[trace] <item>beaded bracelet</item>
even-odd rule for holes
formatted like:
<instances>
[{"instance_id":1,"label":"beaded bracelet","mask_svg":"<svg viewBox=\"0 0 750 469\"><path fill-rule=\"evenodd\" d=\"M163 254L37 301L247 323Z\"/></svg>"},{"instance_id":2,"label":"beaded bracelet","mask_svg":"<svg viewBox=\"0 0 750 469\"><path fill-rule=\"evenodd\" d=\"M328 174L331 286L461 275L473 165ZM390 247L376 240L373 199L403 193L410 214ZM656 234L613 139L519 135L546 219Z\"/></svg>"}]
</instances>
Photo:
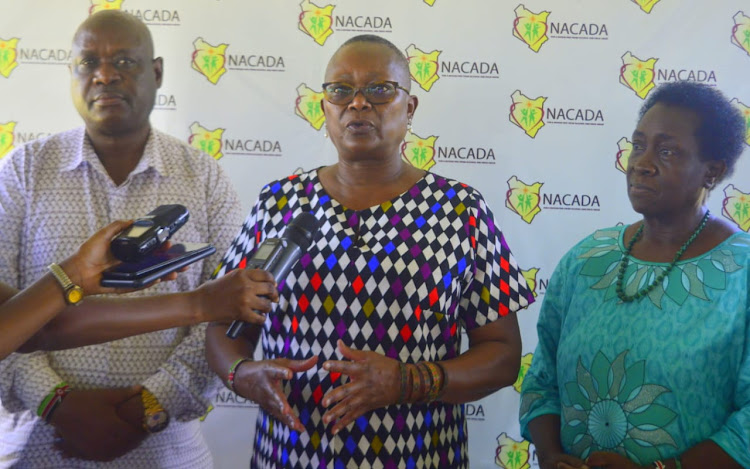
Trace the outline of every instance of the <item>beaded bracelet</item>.
<instances>
[{"instance_id":1,"label":"beaded bracelet","mask_svg":"<svg viewBox=\"0 0 750 469\"><path fill-rule=\"evenodd\" d=\"M236 393L234 386L234 382L236 371L241 364L248 361L253 361L249 358L238 358L230 367L228 373L226 382L226 386L231 390Z\"/></svg>"},{"instance_id":2,"label":"beaded bracelet","mask_svg":"<svg viewBox=\"0 0 750 469\"><path fill-rule=\"evenodd\" d=\"M411 385L412 383L411 391L407 399L408 402L414 402L421 394L421 389L423 385L420 375L419 371L416 365L411 365L409 368L411 379Z\"/></svg>"},{"instance_id":3,"label":"beaded bracelet","mask_svg":"<svg viewBox=\"0 0 750 469\"><path fill-rule=\"evenodd\" d=\"M61 382L47 395L45 397L40 404L37 411L37 415L42 418L48 424L54 411L60 404L70 391L69 386L66 382Z\"/></svg>"},{"instance_id":4,"label":"beaded bracelet","mask_svg":"<svg viewBox=\"0 0 750 469\"><path fill-rule=\"evenodd\" d=\"M425 362L425 366L430 372L431 379L432 383L427 394L427 402L432 402L436 400L441 393L443 388L443 372L442 368L435 363L431 362Z\"/></svg>"},{"instance_id":5,"label":"beaded bracelet","mask_svg":"<svg viewBox=\"0 0 750 469\"><path fill-rule=\"evenodd\" d=\"M423 387L420 394L419 402L428 403L428 396L433 384L432 376L426 362L421 362L417 365L420 372L421 379L423 380Z\"/></svg>"},{"instance_id":6,"label":"beaded bracelet","mask_svg":"<svg viewBox=\"0 0 750 469\"><path fill-rule=\"evenodd\" d=\"M400 384L399 397L397 403L400 404L404 403L406 401L407 389L408 382L407 381L407 372L406 365L402 362L399 361L398 363L400 378Z\"/></svg>"}]
</instances>

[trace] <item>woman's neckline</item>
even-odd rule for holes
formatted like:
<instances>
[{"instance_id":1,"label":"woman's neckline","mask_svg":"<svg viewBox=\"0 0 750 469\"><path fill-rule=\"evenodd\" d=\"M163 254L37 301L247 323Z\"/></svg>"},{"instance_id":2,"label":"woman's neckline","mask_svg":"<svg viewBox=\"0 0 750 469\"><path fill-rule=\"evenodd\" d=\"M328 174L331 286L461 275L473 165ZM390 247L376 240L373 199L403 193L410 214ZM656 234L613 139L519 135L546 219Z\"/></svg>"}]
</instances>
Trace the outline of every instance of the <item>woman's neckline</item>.
<instances>
[{"instance_id":1,"label":"woman's neckline","mask_svg":"<svg viewBox=\"0 0 750 469\"><path fill-rule=\"evenodd\" d=\"M674 265L681 265L691 263L708 255L712 252L720 248L729 242L734 238L748 233L741 231L733 233L715 246L701 254L692 257L679 259ZM669 265L671 262L659 262L646 260L632 255L630 254L631 261L634 261L644 265L655 265L653 266ZM620 232L617 239L618 246L622 252L626 251L624 238L626 230L633 224L629 225L622 225Z\"/></svg>"},{"instance_id":2,"label":"woman's neckline","mask_svg":"<svg viewBox=\"0 0 750 469\"><path fill-rule=\"evenodd\" d=\"M319 186L318 190L327 196L332 205L341 207L344 211L352 211L357 213L368 212L372 212L380 208L384 204L389 203L393 203L424 183L426 183L429 176L434 178L434 174L425 170L424 174L405 190L391 198L371 206L356 210L348 207L330 194L323 185L319 175L319 171L328 166L319 166L314 171L314 185Z\"/></svg>"}]
</instances>

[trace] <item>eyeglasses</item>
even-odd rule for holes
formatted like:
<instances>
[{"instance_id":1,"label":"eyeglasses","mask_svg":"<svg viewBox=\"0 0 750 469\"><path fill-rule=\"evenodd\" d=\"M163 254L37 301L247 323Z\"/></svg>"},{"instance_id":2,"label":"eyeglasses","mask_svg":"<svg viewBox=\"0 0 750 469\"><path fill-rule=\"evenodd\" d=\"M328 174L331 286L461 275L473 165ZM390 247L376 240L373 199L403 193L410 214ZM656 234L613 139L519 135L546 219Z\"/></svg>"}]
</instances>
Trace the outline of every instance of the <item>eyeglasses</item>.
<instances>
[{"instance_id":1,"label":"eyeglasses","mask_svg":"<svg viewBox=\"0 0 750 469\"><path fill-rule=\"evenodd\" d=\"M323 83L322 86L325 99L331 103L337 105L345 105L352 102L357 93L361 92L364 98L372 104L384 104L390 102L395 98L398 89L405 91L408 95L409 91L394 81L384 81L369 84L362 87L355 87L349 84L341 82L333 82Z\"/></svg>"}]
</instances>

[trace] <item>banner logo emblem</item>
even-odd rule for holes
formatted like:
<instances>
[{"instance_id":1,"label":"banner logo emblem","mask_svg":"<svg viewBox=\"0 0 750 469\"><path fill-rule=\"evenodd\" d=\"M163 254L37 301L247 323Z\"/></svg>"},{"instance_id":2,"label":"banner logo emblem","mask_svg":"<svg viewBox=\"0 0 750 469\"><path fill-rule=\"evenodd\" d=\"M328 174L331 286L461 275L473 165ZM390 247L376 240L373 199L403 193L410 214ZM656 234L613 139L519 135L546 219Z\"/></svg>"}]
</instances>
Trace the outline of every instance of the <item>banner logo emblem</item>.
<instances>
[{"instance_id":1,"label":"banner logo emblem","mask_svg":"<svg viewBox=\"0 0 750 469\"><path fill-rule=\"evenodd\" d=\"M431 136L427 138L422 138L408 130L404 140L401 146L401 154L403 159L419 169L428 170L436 164L434 160L435 154L435 143L438 137L436 136Z\"/></svg>"},{"instance_id":2,"label":"banner logo emblem","mask_svg":"<svg viewBox=\"0 0 750 469\"><path fill-rule=\"evenodd\" d=\"M536 215L541 211L540 204L540 189L544 183L537 182L530 185L526 184L513 175L507 182L509 189L506 193L506 207L521 217L526 223L530 224Z\"/></svg>"},{"instance_id":3,"label":"banner logo emblem","mask_svg":"<svg viewBox=\"0 0 750 469\"><path fill-rule=\"evenodd\" d=\"M741 102L735 98L730 101L731 105L732 104L738 109L739 109L743 116L744 117L746 126L745 141L750 146L750 107L746 106Z\"/></svg>"},{"instance_id":4,"label":"banner logo emblem","mask_svg":"<svg viewBox=\"0 0 750 469\"><path fill-rule=\"evenodd\" d=\"M406 54L409 64L409 68L412 80L419 84L424 91L429 91L435 82L440 78L438 74L438 59L441 51L435 50L429 53L426 53L419 49L412 43L406 50Z\"/></svg>"},{"instance_id":5,"label":"banner logo emblem","mask_svg":"<svg viewBox=\"0 0 750 469\"><path fill-rule=\"evenodd\" d=\"M660 0L631 0L635 3L646 13L650 13L652 9Z\"/></svg>"},{"instance_id":6,"label":"banner logo emblem","mask_svg":"<svg viewBox=\"0 0 750 469\"><path fill-rule=\"evenodd\" d=\"M724 216L732 221L742 230L746 232L750 232L750 194L741 192L730 184L724 189L723 212Z\"/></svg>"},{"instance_id":7,"label":"banner logo emblem","mask_svg":"<svg viewBox=\"0 0 750 469\"><path fill-rule=\"evenodd\" d=\"M539 13L535 13L528 10L521 3L515 10L516 17L513 24L513 35L528 45L534 52L538 52L541 47L548 39L547 34L548 28L547 23L547 19L550 13L549 11L543 11Z\"/></svg>"},{"instance_id":8,"label":"banner logo emblem","mask_svg":"<svg viewBox=\"0 0 750 469\"><path fill-rule=\"evenodd\" d=\"M209 130L201 126L198 122L194 122L190 127L191 136L188 139L188 143L193 147L206 153L217 160L223 156L222 149L222 137L225 129L221 128L218 128L214 130Z\"/></svg>"},{"instance_id":9,"label":"banner logo emblem","mask_svg":"<svg viewBox=\"0 0 750 469\"><path fill-rule=\"evenodd\" d=\"M630 155L632 151L633 147L632 143L627 138L623 137L617 143L618 147L618 151L616 157L615 167L623 173L627 173L627 169Z\"/></svg>"},{"instance_id":10,"label":"banner logo emblem","mask_svg":"<svg viewBox=\"0 0 750 469\"><path fill-rule=\"evenodd\" d=\"M16 122L11 121L4 124L0 124L0 158L2 158L13 149L14 141L15 140L14 133Z\"/></svg>"},{"instance_id":11,"label":"banner logo emblem","mask_svg":"<svg viewBox=\"0 0 750 469\"><path fill-rule=\"evenodd\" d=\"M497 466L503 469L528 469L531 467L528 463L530 456L529 452L530 443L524 440L517 441L509 437L505 432L498 436L495 462Z\"/></svg>"},{"instance_id":12,"label":"banner logo emblem","mask_svg":"<svg viewBox=\"0 0 750 469\"><path fill-rule=\"evenodd\" d=\"M510 122L521 128L529 137L534 138L537 133L545 124L543 120L544 114L544 104L547 98L541 96L534 99L531 99L522 94L520 90L516 90L511 96L512 100L509 117Z\"/></svg>"},{"instance_id":13,"label":"banner logo emblem","mask_svg":"<svg viewBox=\"0 0 750 469\"><path fill-rule=\"evenodd\" d=\"M193 42L194 50L192 57L192 68L206 77L214 86L226 71L225 65L226 61L225 54L228 44L220 44L217 46L213 46L199 37Z\"/></svg>"},{"instance_id":14,"label":"banner logo emblem","mask_svg":"<svg viewBox=\"0 0 750 469\"><path fill-rule=\"evenodd\" d=\"M317 130L321 129L325 121L325 117L321 107L321 102L324 96L322 92L316 92L303 83L297 87L297 97L295 103L295 114L308 122L311 126Z\"/></svg>"},{"instance_id":15,"label":"banner logo emblem","mask_svg":"<svg viewBox=\"0 0 750 469\"><path fill-rule=\"evenodd\" d=\"M299 16L298 29L308 35L318 44L322 46L333 32L332 27L333 20L332 13L335 5L327 5L324 7L320 7L307 0L303 0L300 4L302 11Z\"/></svg>"},{"instance_id":16,"label":"banner logo emblem","mask_svg":"<svg viewBox=\"0 0 750 469\"><path fill-rule=\"evenodd\" d=\"M91 6L89 9L89 13L90 15L100 11L107 10L120 10L123 0L91 0Z\"/></svg>"},{"instance_id":17,"label":"banner logo emblem","mask_svg":"<svg viewBox=\"0 0 750 469\"><path fill-rule=\"evenodd\" d=\"M4 40L0 39L0 74L6 78L8 78L11 72L17 67L18 63L16 62L17 54L17 45L20 38L13 38L8 40Z\"/></svg>"},{"instance_id":18,"label":"banner logo emblem","mask_svg":"<svg viewBox=\"0 0 750 469\"><path fill-rule=\"evenodd\" d=\"M620 83L633 90L641 99L645 99L646 95L655 87L654 80L655 75L654 66L658 59L652 57L646 61L642 61L627 51L622 57L623 66L620 69Z\"/></svg>"},{"instance_id":19,"label":"banner logo emblem","mask_svg":"<svg viewBox=\"0 0 750 469\"><path fill-rule=\"evenodd\" d=\"M744 50L750 56L750 17L744 15L742 11L737 12L733 18L735 24L732 29L732 35L731 39L732 43Z\"/></svg>"}]
</instances>

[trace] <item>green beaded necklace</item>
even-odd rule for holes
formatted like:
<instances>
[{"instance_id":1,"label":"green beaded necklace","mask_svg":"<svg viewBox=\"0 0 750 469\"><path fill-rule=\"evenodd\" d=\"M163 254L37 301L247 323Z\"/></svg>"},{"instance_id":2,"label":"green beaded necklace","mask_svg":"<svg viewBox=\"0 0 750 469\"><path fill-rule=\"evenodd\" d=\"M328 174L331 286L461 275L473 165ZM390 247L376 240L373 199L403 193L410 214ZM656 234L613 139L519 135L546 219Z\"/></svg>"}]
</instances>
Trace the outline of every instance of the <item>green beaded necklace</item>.
<instances>
[{"instance_id":1,"label":"green beaded necklace","mask_svg":"<svg viewBox=\"0 0 750 469\"><path fill-rule=\"evenodd\" d=\"M616 293L619 299L624 302L631 302L646 296L659 284L663 281L665 277L669 274L683 254L690 245L697 237L705 227L709 219L710 211L707 211L696 229L690 237L677 252L669 266L660 274L657 277L654 281L631 296L625 294L623 286L624 276L629 260L630 253L634 244L641 236L645 225L641 225L627 246L622 260L619 269L616 282Z\"/></svg>"}]
</instances>

